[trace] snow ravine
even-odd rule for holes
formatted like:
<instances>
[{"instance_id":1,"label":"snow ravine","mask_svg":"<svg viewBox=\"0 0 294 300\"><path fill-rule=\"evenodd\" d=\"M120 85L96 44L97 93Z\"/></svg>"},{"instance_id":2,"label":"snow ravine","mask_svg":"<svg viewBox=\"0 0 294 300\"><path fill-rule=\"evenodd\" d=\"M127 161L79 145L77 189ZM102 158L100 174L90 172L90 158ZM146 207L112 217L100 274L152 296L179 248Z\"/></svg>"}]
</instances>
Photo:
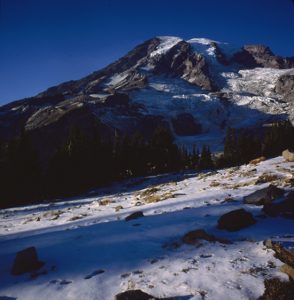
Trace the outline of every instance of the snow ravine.
<instances>
[{"instance_id":1,"label":"snow ravine","mask_svg":"<svg viewBox=\"0 0 294 300\"><path fill-rule=\"evenodd\" d=\"M287 276L278 270L282 263L273 256L273 252L263 247L263 240L274 237L294 236L293 220L264 217L260 207L242 204L243 196L274 183L287 191L291 189L287 183L289 178L293 178L294 163L287 163L280 157L254 165L249 165L212 172L176 174L130 180L121 184L117 184L108 189L94 191L87 196L70 201L8 209L0 211L0 299L5 296L14 299L89 299L112 300L117 293L130 289L140 289L157 297L175 297L182 299L256 299L263 294L264 288L263 282L265 278L276 276L287 280ZM10 272L16 252L30 246L36 246L40 260L46 263L43 269L48 273L31 280L30 274L11 276ZM224 213L242 207L252 212L257 220L255 225L234 233L218 230L216 226L218 218ZM233 244L223 244L203 241L199 247L181 244L181 239L186 232L197 229L203 229L219 237L231 240ZM127 222L123 219L134 211L143 211L145 217ZM264 173L271 174L274 181L261 184L255 184L256 179Z\"/></svg>"}]
</instances>

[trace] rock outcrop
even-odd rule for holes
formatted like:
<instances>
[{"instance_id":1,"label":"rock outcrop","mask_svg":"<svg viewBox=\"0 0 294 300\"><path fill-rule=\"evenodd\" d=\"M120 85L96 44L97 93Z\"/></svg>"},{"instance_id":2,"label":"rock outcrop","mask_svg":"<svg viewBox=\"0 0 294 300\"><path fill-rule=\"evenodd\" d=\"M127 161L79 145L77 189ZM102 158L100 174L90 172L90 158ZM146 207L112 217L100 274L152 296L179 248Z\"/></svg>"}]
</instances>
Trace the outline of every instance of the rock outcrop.
<instances>
[{"instance_id":1,"label":"rock outcrop","mask_svg":"<svg viewBox=\"0 0 294 300\"><path fill-rule=\"evenodd\" d=\"M179 114L174 118L172 119L172 123L175 133L180 136L192 136L201 133L202 129L202 125L198 123L191 114L187 113L181 113L183 114Z\"/></svg>"}]
</instances>

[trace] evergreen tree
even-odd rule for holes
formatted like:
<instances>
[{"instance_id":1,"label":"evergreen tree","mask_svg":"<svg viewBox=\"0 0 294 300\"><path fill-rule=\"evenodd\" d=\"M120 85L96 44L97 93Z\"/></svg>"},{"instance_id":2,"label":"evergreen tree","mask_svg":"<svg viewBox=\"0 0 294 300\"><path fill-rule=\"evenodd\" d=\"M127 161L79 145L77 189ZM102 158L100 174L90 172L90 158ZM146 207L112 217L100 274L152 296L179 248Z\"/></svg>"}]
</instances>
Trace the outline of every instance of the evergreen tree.
<instances>
[{"instance_id":1,"label":"evergreen tree","mask_svg":"<svg viewBox=\"0 0 294 300\"><path fill-rule=\"evenodd\" d=\"M199 161L199 168L202 169L208 169L213 168L214 165L212 159L211 152L209 147L205 145L203 145Z\"/></svg>"}]
</instances>

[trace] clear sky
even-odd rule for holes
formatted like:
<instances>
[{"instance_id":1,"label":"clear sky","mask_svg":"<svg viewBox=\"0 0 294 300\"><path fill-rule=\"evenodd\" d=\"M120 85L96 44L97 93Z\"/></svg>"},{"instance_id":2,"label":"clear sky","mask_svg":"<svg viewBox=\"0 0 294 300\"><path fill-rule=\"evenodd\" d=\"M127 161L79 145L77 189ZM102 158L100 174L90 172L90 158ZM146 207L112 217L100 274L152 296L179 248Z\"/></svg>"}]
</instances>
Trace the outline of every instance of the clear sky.
<instances>
[{"instance_id":1,"label":"clear sky","mask_svg":"<svg viewBox=\"0 0 294 300\"><path fill-rule=\"evenodd\" d=\"M138 44L149 38L160 35L173 35L188 39L194 37L204 37L236 44L262 43L270 46L275 53L286 56L294 56L294 3L290 0L140 0L0 0L0 104L25 97L32 96L53 85L72 79L77 79L105 66L121 56Z\"/></svg>"}]
</instances>

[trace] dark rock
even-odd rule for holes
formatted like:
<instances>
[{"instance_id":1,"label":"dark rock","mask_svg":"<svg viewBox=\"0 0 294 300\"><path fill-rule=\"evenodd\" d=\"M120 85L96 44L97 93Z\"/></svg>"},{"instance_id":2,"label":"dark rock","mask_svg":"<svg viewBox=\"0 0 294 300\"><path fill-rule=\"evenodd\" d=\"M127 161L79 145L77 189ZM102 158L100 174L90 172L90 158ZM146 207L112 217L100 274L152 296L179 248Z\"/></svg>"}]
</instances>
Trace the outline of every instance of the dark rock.
<instances>
[{"instance_id":1,"label":"dark rock","mask_svg":"<svg viewBox=\"0 0 294 300\"><path fill-rule=\"evenodd\" d=\"M294 219L294 191L291 191L286 197L285 199L277 203L269 203L264 205L263 210L266 214L272 217L281 216L288 217L286 218Z\"/></svg>"},{"instance_id":2,"label":"dark rock","mask_svg":"<svg viewBox=\"0 0 294 300\"><path fill-rule=\"evenodd\" d=\"M192 136L201 133L202 129L202 125L198 123L191 114L187 113L181 113L183 114L178 114L173 120L172 118L172 123L175 133L180 136Z\"/></svg>"},{"instance_id":3,"label":"dark rock","mask_svg":"<svg viewBox=\"0 0 294 300\"><path fill-rule=\"evenodd\" d=\"M201 229L196 230L192 231L191 231L184 235L183 239L182 239L185 244L195 245L199 243L199 240L205 240L211 242L230 243L227 240L218 238L213 235L208 234L205 230Z\"/></svg>"},{"instance_id":4,"label":"dark rock","mask_svg":"<svg viewBox=\"0 0 294 300\"><path fill-rule=\"evenodd\" d=\"M223 229L229 231L237 231L244 228L248 227L256 223L256 222L251 213L243 209L238 209L225 214L220 217L218 221L218 227L219 229Z\"/></svg>"},{"instance_id":5,"label":"dark rock","mask_svg":"<svg viewBox=\"0 0 294 300\"><path fill-rule=\"evenodd\" d=\"M243 202L246 204L262 205L271 203L280 197L284 194L284 190L280 189L273 185L269 185L268 187L258 190L244 197Z\"/></svg>"},{"instance_id":6,"label":"dark rock","mask_svg":"<svg viewBox=\"0 0 294 300\"><path fill-rule=\"evenodd\" d=\"M226 66L230 64L229 60L221 50L218 45L217 43L213 42L211 42L211 46L214 47L214 51L216 56L217 61L222 64Z\"/></svg>"},{"instance_id":7,"label":"dark rock","mask_svg":"<svg viewBox=\"0 0 294 300\"><path fill-rule=\"evenodd\" d=\"M44 264L44 262L38 260L37 252L35 247L29 247L17 253L13 265L11 272L12 275L20 275L27 272L32 272L37 270L41 268Z\"/></svg>"},{"instance_id":8,"label":"dark rock","mask_svg":"<svg viewBox=\"0 0 294 300\"><path fill-rule=\"evenodd\" d=\"M144 215L142 211L137 211L139 212L135 212L125 218L125 221L128 221L136 219L143 217L144 217Z\"/></svg>"},{"instance_id":9,"label":"dark rock","mask_svg":"<svg viewBox=\"0 0 294 300\"><path fill-rule=\"evenodd\" d=\"M104 104L107 106L127 106L129 103L129 96L126 94L119 93L115 93L115 94L109 96L105 99Z\"/></svg>"},{"instance_id":10,"label":"dark rock","mask_svg":"<svg viewBox=\"0 0 294 300\"><path fill-rule=\"evenodd\" d=\"M262 45L245 45L242 49L233 56L232 61L237 63L247 68L253 68L260 67L273 68L282 69L292 67L292 62L291 58L289 59L285 59L281 57L274 55L270 48L266 46Z\"/></svg>"},{"instance_id":11,"label":"dark rock","mask_svg":"<svg viewBox=\"0 0 294 300\"><path fill-rule=\"evenodd\" d=\"M160 57L154 68L154 73L159 74L166 74L181 77L192 84L196 85L207 90L212 91L217 90L217 89L210 76L208 64L204 57L198 54L195 54L190 44L184 41L177 44L168 51L164 56Z\"/></svg>"},{"instance_id":12,"label":"dark rock","mask_svg":"<svg viewBox=\"0 0 294 300\"><path fill-rule=\"evenodd\" d=\"M265 291L263 295L258 299L260 300L290 300L294 299L294 283L293 281L287 282L281 281L280 279L274 278L272 279L266 279L264 282L265 287Z\"/></svg>"},{"instance_id":13,"label":"dark rock","mask_svg":"<svg viewBox=\"0 0 294 300\"><path fill-rule=\"evenodd\" d=\"M114 299L115 300L154 300L158 299L140 290L130 290L116 295Z\"/></svg>"}]
</instances>

